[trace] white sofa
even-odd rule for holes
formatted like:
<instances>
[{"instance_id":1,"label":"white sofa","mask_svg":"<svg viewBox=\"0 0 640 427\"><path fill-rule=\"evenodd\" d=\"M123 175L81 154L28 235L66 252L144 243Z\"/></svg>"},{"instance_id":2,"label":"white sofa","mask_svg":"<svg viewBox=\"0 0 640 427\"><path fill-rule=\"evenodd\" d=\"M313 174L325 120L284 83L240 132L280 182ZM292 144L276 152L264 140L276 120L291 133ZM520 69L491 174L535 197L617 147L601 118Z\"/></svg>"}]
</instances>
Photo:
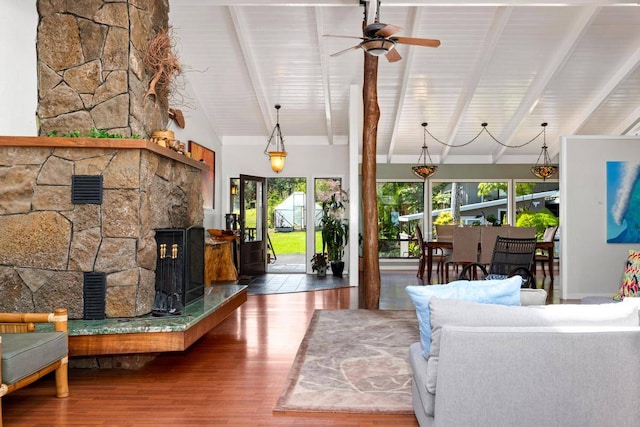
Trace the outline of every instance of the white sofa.
<instances>
[{"instance_id":1,"label":"white sofa","mask_svg":"<svg viewBox=\"0 0 640 427\"><path fill-rule=\"evenodd\" d=\"M420 427L437 426L545 427L554 426L571 427L640 426L640 319L637 299L616 304L588 305L556 305L531 307L505 306L432 298L430 302L432 339L428 357L424 356L421 342L411 345L409 359L413 372L413 405Z\"/></svg>"}]
</instances>

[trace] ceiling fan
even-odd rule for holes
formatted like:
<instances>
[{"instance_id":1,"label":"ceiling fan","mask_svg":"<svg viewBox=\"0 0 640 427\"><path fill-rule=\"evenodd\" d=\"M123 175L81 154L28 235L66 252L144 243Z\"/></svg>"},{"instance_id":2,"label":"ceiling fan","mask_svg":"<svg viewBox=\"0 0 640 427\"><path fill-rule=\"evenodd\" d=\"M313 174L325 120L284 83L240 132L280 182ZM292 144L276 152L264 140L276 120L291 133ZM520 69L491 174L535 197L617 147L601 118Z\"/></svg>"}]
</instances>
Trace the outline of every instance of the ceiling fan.
<instances>
[{"instance_id":1,"label":"ceiling fan","mask_svg":"<svg viewBox=\"0 0 640 427\"><path fill-rule=\"evenodd\" d=\"M379 21L379 14L380 0L372 0L377 2L373 5L376 10L371 14L375 16L374 21L363 28L363 36L324 35L326 37L354 38L363 40L360 43L347 49L331 54L330 56L337 56L358 48L362 49L369 54L376 56L385 56L389 62L395 62L401 60L402 58L395 48L397 44L404 44L437 48L440 44L440 40L397 36L392 36L396 33L404 29L400 27L392 24L386 24ZM371 2L368 0L360 0L360 4L364 5L365 11L365 24L367 21L367 17L370 15L369 6Z\"/></svg>"}]
</instances>

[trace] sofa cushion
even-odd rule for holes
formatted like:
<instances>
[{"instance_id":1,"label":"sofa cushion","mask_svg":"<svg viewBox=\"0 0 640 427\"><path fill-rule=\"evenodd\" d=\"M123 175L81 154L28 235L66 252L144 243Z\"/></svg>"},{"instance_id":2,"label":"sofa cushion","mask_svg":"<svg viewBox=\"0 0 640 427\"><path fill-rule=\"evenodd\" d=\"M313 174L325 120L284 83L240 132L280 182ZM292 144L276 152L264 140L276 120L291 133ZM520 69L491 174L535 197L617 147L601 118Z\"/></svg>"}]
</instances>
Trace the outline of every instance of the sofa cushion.
<instances>
[{"instance_id":1,"label":"sofa cushion","mask_svg":"<svg viewBox=\"0 0 640 427\"><path fill-rule=\"evenodd\" d=\"M427 389L435 394L440 348L441 331L444 326L502 326L519 327L542 326L639 326L638 307L633 304L625 304L615 303L595 305L566 304L522 307L512 307L436 298L432 298L429 303L431 316L431 335L432 339L427 366Z\"/></svg>"},{"instance_id":2,"label":"sofa cushion","mask_svg":"<svg viewBox=\"0 0 640 427\"><path fill-rule=\"evenodd\" d=\"M409 352L409 363L413 373L412 380L412 389L414 405L419 405L419 408L414 408L417 415L420 408L424 411L427 416L432 417L434 416L435 404L435 395L427 390L427 380L426 376L427 372L427 361L422 355L422 346L420 342L417 342L410 345Z\"/></svg>"},{"instance_id":3,"label":"sofa cushion","mask_svg":"<svg viewBox=\"0 0 640 427\"><path fill-rule=\"evenodd\" d=\"M1 343L2 347L1 361L2 371L2 383L7 384L12 384L33 373L51 364L65 356L67 353L67 334L63 332L35 332L33 333L9 333L1 334L2 339Z\"/></svg>"},{"instance_id":4,"label":"sofa cushion","mask_svg":"<svg viewBox=\"0 0 640 427\"><path fill-rule=\"evenodd\" d=\"M428 357L431 341L431 329L429 307L429 302L432 297L448 298L485 303L512 305L520 305L520 288L522 281L521 276L514 276L504 280L455 281L448 284L440 285L416 286L407 286L406 290L415 306L419 327L424 356Z\"/></svg>"},{"instance_id":5,"label":"sofa cushion","mask_svg":"<svg viewBox=\"0 0 640 427\"><path fill-rule=\"evenodd\" d=\"M547 293L544 289L525 288L520 289L520 298L521 306L536 305L546 305Z\"/></svg>"},{"instance_id":6,"label":"sofa cushion","mask_svg":"<svg viewBox=\"0 0 640 427\"><path fill-rule=\"evenodd\" d=\"M639 326L640 324L640 298L626 298L620 303L626 305L630 305L637 308L639 317Z\"/></svg>"},{"instance_id":7,"label":"sofa cushion","mask_svg":"<svg viewBox=\"0 0 640 427\"><path fill-rule=\"evenodd\" d=\"M640 251L630 250L629 251L620 289L612 298L616 300L621 300L627 297L638 297L639 292L640 274Z\"/></svg>"}]
</instances>

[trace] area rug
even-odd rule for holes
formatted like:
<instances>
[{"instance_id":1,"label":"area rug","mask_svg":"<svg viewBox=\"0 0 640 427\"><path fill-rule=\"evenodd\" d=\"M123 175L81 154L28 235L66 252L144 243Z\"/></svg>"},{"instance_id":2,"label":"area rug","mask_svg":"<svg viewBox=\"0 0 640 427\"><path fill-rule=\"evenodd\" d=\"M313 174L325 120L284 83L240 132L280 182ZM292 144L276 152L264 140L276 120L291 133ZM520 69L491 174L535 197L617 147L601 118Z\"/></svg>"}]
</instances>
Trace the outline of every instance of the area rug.
<instances>
[{"instance_id":1,"label":"area rug","mask_svg":"<svg viewBox=\"0 0 640 427\"><path fill-rule=\"evenodd\" d=\"M420 339L415 311L359 310L316 310L296 356L284 389L274 408L275 412L325 412L403 414L412 414L411 395L411 371L407 361L409 345Z\"/></svg>"}]
</instances>

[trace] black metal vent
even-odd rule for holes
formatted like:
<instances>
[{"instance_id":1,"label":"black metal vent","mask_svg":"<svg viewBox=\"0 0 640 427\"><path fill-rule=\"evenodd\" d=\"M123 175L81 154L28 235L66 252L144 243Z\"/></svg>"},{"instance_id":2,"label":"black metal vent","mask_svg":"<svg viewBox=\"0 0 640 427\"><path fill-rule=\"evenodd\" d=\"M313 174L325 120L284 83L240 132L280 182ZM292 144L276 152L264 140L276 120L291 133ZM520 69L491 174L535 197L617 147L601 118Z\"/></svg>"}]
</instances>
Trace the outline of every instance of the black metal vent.
<instances>
[{"instance_id":1,"label":"black metal vent","mask_svg":"<svg viewBox=\"0 0 640 427\"><path fill-rule=\"evenodd\" d=\"M84 310L83 319L88 320L101 320L105 319L106 274L103 272L85 272L84 277L83 289L84 291Z\"/></svg>"},{"instance_id":2,"label":"black metal vent","mask_svg":"<svg viewBox=\"0 0 640 427\"><path fill-rule=\"evenodd\" d=\"M71 190L72 196L72 204L102 204L103 198L103 179L102 175L72 175L72 182Z\"/></svg>"}]
</instances>

